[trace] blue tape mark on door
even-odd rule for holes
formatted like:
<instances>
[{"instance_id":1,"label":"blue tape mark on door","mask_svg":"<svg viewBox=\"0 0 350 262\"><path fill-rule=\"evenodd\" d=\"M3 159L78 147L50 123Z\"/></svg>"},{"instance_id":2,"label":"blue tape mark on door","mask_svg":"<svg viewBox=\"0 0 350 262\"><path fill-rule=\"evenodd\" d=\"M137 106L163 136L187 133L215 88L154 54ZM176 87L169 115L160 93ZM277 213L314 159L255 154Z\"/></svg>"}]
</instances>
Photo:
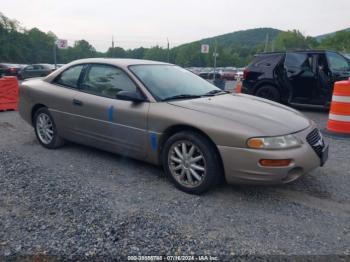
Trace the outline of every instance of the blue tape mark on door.
<instances>
[{"instance_id":1,"label":"blue tape mark on door","mask_svg":"<svg viewBox=\"0 0 350 262\"><path fill-rule=\"evenodd\" d=\"M113 121L113 116L114 106L110 106L107 111L108 119L108 121Z\"/></svg>"},{"instance_id":2,"label":"blue tape mark on door","mask_svg":"<svg viewBox=\"0 0 350 262\"><path fill-rule=\"evenodd\" d=\"M156 151L158 146L158 141L157 134L155 133L150 133L150 135L151 147L153 151Z\"/></svg>"}]
</instances>

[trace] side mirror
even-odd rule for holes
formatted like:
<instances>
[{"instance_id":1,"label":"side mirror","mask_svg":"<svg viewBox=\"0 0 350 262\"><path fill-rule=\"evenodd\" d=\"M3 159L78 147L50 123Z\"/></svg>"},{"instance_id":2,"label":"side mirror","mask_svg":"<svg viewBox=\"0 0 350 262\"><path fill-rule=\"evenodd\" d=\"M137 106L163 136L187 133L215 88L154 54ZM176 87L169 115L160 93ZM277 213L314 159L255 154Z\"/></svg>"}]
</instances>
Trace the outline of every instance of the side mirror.
<instances>
[{"instance_id":1,"label":"side mirror","mask_svg":"<svg viewBox=\"0 0 350 262\"><path fill-rule=\"evenodd\" d=\"M117 93L116 98L120 100L129 101L136 102L134 103L139 103L147 101L139 92L133 91L121 91Z\"/></svg>"}]
</instances>

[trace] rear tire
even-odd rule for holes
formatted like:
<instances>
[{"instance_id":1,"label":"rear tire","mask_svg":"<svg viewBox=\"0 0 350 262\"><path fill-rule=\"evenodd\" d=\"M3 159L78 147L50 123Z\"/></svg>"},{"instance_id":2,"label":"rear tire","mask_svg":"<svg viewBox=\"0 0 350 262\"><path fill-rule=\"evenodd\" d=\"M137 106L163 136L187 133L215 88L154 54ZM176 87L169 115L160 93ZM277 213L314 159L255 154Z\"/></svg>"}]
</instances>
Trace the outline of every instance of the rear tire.
<instances>
[{"instance_id":1,"label":"rear tire","mask_svg":"<svg viewBox=\"0 0 350 262\"><path fill-rule=\"evenodd\" d=\"M266 85L259 87L255 94L256 96L267 99L272 101L279 102L280 102L280 94L276 87L275 87L271 85Z\"/></svg>"},{"instance_id":2,"label":"rear tire","mask_svg":"<svg viewBox=\"0 0 350 262\"><path fill-rule=\"evenodd\" d=\"M37 110L34 115L33 120L34 127L36 136L41 145L49 149L54 149L60 147L65 143L64 139L63 139L58 135L56 126L54 120L49 111L46 107L42 107Z\"/></svg>"},{"instance_id":3,"label":"rear tire","mask_svg":"<svg viewBox=\"0 0 350 262\"><path fill-rule=\"evenodd\" d=\"M182 131L171 136L165 143L161 158L162 158L162 163L166 174L175 185L176 187L185 192L192 194L200 194L207 191L219 183L222 177L222 170L219 157L215 147L207 138L200 134L188 131Z\"/></svg>"}]
</instances>

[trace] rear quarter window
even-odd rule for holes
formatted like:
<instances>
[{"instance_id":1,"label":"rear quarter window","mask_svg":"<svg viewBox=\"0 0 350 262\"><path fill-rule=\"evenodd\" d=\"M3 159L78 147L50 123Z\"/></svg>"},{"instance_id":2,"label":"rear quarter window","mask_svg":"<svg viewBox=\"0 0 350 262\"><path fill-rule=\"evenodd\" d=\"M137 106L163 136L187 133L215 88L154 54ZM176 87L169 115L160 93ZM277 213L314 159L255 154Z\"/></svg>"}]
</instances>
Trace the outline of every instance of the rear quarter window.
<instances>
[{"instance_id":1,"label":"rear quarter window","mask_svg":"<svg viewBox=\"0 0 350 262\"><path fill-rule=\"evenodd\" d=\"M73 88L78 88L78 84L80 75L83 68L83 65L78 65L69 68L63 72L59 76L54 82L61 85Z\"/></svg>"},{"instance_id":2,"label":"rear quarter window","mask_svg":"<svg viewBox=\"0 0 350 262\"><path fill-rule=\"evenodd\" d=\"M264 68L275 67L281 60L283 56L282 54L276 54L272 55L261 55L256 57L248 67L251 68Z\"/></svg>"}]
</instances>

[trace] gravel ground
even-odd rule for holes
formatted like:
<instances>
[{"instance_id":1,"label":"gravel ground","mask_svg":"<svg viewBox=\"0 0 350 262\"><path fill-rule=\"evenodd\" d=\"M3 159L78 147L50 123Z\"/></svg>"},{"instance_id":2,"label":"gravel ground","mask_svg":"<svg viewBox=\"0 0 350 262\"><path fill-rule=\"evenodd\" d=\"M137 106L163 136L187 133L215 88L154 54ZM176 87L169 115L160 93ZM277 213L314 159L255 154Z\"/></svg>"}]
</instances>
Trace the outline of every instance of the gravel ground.
<instances>
[{"instance_id":1,"label":"gravel ground","mask_svg":"<svg viewBox=\"0 0 350 262\"><path fill-rule=\"evenodd\" d=\"M350 261L350 175L349 166L350 140L327 138L330 145L330 158L325 167L317 169L293 184L273 187L247 187L223 185L202 196L192 196L179 191L164 177L161 169L141 162L75 144L68 144L59 150L46 150L38 144L32 129L19 116L17 112L0 112L0 259L19 261L27 257L49 258L49 260L110 260L114 259L123 261L129 255L211 255L222 261L231 261L235 258L241 261L251 260L260 261L268 259L277 260L313 259L319 261ZM309 111L304 113L324 127L327 120L327 114L315 111Z\"/></svg>"}]
</instances>

